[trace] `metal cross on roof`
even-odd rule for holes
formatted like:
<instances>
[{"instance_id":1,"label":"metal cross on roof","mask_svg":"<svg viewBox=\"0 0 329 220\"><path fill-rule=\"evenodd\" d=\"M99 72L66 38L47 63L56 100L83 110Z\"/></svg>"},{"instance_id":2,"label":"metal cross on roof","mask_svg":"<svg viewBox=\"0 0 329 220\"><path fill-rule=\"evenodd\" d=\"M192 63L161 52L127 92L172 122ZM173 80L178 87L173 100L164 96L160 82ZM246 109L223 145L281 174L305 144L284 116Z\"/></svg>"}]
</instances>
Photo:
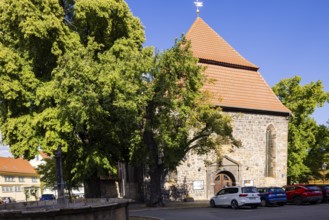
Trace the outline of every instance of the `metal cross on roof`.
<instances>
[{"instance_id":1,"label":"metal cross on roof","mask_svg":"<svg viewBox=\"0 0 329 220\"><path fill-rule=\"evenodd\" d=\"M203 7L203 2L199 2L199 0L196 0L194 3L197 9L196 11L197 15L198 17L199 15L199 7Z\"/></svg>"}]
</instances>

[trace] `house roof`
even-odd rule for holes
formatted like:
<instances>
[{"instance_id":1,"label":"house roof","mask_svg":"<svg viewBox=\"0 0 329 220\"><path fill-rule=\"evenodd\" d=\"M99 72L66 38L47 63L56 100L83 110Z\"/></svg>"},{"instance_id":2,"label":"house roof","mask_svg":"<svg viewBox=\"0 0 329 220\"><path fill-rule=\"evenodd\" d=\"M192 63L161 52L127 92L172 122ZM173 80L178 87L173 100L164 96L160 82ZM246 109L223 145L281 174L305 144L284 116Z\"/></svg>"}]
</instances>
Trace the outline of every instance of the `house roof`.
<instances>
[{"instance_id":1,"label":"house roof","mask_svg":"<svg viewBox=\"0 0 329 220\"><path fill-rule=\"evenodd\" d=\"M44 152L41 150L39 150L39 152L42 158L45 159L50 159L50 156L49 156Z\"/></svg>"},{"instance_id":2,"label":"house roof","mask_svg":"<svg viewBox=\"0 0 329 220\"><path fill-rule=\"evenodd\" d=\"M258 71L254 71L241 69L236 69L228 67L217 65L201 64L207 66L205 73L209 82L204 85L203 90L210 91L210 102L215 105L228 108L235 108L251 110L257 110L271 112L285 113L290 114L290 112L279 100Z\"/></svg>"},{"instance_id":3,"label":"house roof","mask_svg":"<svg viewBox=\"0 0 329 220\"><path fill-rule=\"evenodd\" d=\"M16 158L18 159L12 158L0 157L0 173L6 173L10 174L13 173L22 173L30 175L37 175L36 171L35 170L30 164L28 161L21 158Z\"/></svg>"},{"instance_id":4,"label":"house roof","mask_svg":"<svg viewBox=\"0 0 329 220\"><path fill-rule=\"evenodd\" d=\"M290 110L285 107L277 97L258 71L258 67L244 58L220 36L205 23L202 19L198 17L188 32L186 38L191 41L191 48L194 56L199 59L199 64L206 66L205 74L208 80L202 88L210 93L210 102L215 105L228 108L249 110L250 111L261 111L287 114L291 114Z\"/></svg>"},{"instance_id":5,"label":"house roof","mask_svg":"<svg viewBox=\"0 0 329 220\"><path fill-rule=\"evenodd\" d=\"M186 35L187 39L191 41L192 48L194 56L198 58L207 60L221 62L219 63L234 64L240 66L253 68L258 69L258 67L243 57L206 23L199 17L195 21Z\"/></svg>"}]
</instances>

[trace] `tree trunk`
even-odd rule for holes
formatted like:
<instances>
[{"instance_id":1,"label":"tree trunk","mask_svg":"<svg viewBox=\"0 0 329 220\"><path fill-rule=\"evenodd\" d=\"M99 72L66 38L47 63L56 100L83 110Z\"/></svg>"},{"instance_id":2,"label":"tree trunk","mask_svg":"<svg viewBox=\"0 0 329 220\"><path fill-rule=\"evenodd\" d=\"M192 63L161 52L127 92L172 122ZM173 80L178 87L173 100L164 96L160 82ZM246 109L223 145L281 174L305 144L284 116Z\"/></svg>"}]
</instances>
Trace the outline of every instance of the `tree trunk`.
<instances>
[{"instance_id":1,"label":"tree trunk","mask_svg":"<svg viewBox=\"0 0 329 220\"><path fill-rule=\"evenodd\" d=\"M161 178L163 174L164 170L164 166L163 162L159 156L159 149L157 143L154 138L153 127L157 126L153 126L156 109L153 102L151 101L148 105L146 110L147 114L147 116L146 117L150 124L145 128L143 135L144 142L148 148L150 152L151 160L152 160L149 165L150 171L149 169L150 181L150 199L147 203L148 206L153 206L151 207L158 206L158 205L163 206L163 201L161 193Z\"/></svg>"},{"instance_id":2,"label":"tree trunk","mask_svg":"<svg viewBox=\"0 0 329 220\"><path fill-rule=\"evenodd\" d=\"M162 194L161 189L161 181L163 173L164 172L163 165L154 165L150 167L149 175L150 173L150 199L147 203L147 206L153 207L160 206L164 206Z\"/></svg>"}]
</instances>

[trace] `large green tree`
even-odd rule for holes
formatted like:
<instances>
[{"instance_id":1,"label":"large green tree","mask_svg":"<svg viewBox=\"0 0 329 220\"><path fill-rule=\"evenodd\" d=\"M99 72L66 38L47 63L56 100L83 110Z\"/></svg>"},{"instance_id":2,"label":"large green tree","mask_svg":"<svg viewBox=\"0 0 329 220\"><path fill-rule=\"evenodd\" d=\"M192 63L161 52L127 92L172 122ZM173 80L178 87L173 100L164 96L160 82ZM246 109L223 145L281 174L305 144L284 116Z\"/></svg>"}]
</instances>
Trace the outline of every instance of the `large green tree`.
<instances>
[{"instance_id":1,"label":"large green tree","mask_svg":"<svg viewBox=\"0 0 329 220\"><path fill-rule=\"evenodd\" d=\"M208 98L213 95L201 90L206 79L202 73L204 68L198 64L198 60L194 58L189 44L184 37L176 41L175 45L171 48L162 53L156 55L151 69L147 76L148 81L145 93L147 97L145 109L141 126L141 138L140 142L133 151L133 159L138 162L141 162L147 165L149 171L150 181L150 196L149 205L156 204L161 196L161 180L167 171L175 169L183 160L188 152L192 151L201 154L220 148L220 144L240 144L232 136L231 120L229 116L222 113L220 109L210 105Z\"/></svg>"},{"instance_id":2,"label":"large green tree","mask_svg":"<svg viewBox=\"0 0 329 220\"><path fill-rule=\"evenodd\" d=\"M27 159L33 158L39 147L51 156L60 144L67 160L65 163L70 171L72 179L85 179L88 186L98 176L116 172L115 165L120 161L129 159L129 144L135 136L140 112L144 102L143 93L144 82L142 75L149 69L152 53L151 49L143 49L144 31L140 21L132 15L125 1L119 0L0 0L0 127L5 143L9 145L12 153L15 157L22 156ZM92 192L89 196L100 196L99 187L88 187Z\"/></svg>"},{"instance_id":3,"label":"large green tree","mask_svg":"<svg viewBox=\"0 0 329 220\"><path fill-rule=\"evenodd\" d=\"M325 92L321 81L313 82L301 86L301 77L297 76L287 79L281 81L273 87L273 90L285 106L291 110L293 115L289 122L288 147L288 182L298 182L302 180L310 173L310 168L306 165L306 161L309 151L316 145L316 135L318 131L318 126L315 121L311 116L317 108L323 106L325 102L329 102L329 93Z\"/></svg>"},{"instance_id":4,"label":"large green tree","mask_svg":"<svg viewBox=\"0 0 329 220\"><path fill-rule=\"evenodd\" d=\"M329 120L327 124L328 125L319 125L317 131L315 135L315 139L316 139L314 146L309 150L308 155L306 160L306 164L310 169L311 171L310 176L305 177L309 180L310 179L322 179L326 173L327 172L321 169L323 169L322 165L327 163L327 170L329 167Z\"/></svg>"},{"instance_id":5,"label":"large green tree","mask_svg":"<svg viewBox=\"0 0 329 220\"><path fill-rule=\"evenodd\" d=\"M230 144L235 141L231 135L230 118L208 103L207 96L200 91L204 82L202 68L193 57L188 43L184 39L177 41L174 47L154 57L151 49L143 49L144 35L143 28L139 20L133 17L126 3L122 0L0 0L0 129L3 134L5 143L10 145L11 151L16 157L33 158L39 148L51 155L61 144L63 153L65 168L71 181L85 180L86 196L100 196L100 187L96 185L99 176L117 172L115 166L118 161L132 161L148 165L151 182L151 196L150 203L156 202L160 196L161 178L169 169L174 169L184 158L187 152L193 150L198 153L204 153L217 148L221 143Z\"/></svg>"}]
</instances>

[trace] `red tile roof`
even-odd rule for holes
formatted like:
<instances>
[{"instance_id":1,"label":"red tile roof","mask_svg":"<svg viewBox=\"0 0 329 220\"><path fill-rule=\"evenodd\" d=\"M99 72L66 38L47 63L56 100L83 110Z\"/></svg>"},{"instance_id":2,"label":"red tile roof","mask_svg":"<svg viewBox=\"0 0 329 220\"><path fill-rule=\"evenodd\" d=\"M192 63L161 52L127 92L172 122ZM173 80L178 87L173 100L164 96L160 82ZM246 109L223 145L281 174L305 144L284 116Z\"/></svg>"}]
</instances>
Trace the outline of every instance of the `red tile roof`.
<instances>
[{"instance_id":1,"label":"red tile roof","mask_svg":"<svg viewBox=\"0 0 329 220\"><path fill-rule=\"evenodd\" d=\"M255 68L258 69L258 67L243 57L231 46L219 35L199 17L195 21L186 35L187 39L191 41L194 56L200 59L215 61L229 64L233 64L242 66Z\"/></svg>"},{"instance_id":2,"label":"red tile roof","mask_svg":"<svg viewBox=\"0 0 329 220\"><path fill-rule=\"evenodd\" d=\"M50 156L48 155L44 152L40 150L39 151L39 152L42 158L45 159L50 159Z\"/></svg>"},{"instance_id":3,"label":"red tile roof","mask_svg":"<svg viewBox=\"0 0 329 220\"><path fill-rule=\"evenodd\" d=\"M290 112L278 99L272 90L264 80L259 72L250 70L238 69L217 65L201 64L208 66L204 73L207 75L207 79L211 79L211 81L204 85L203 89L209 91L212 95L210 100L212 104L221 106L222 107L239 108L251 110L257 110L273 112L290 113Z\"/></svg>"},{"instance_id":4,"label":"red tile roof","mask_svg":"<svg viewBox=\"0 0 329 220\"><path fill-rule=\"evenodd\" d=\"M218 106L230 108L262 111L289 114L291 114L290 110L285 107L280 101L258 71L258 67L245 59L235 50L221 37L206 24L201 18L197 18L185 37L191 41L192 50L195 57L199 58L199 63L206 66L205 74L209 80L202 89L211 92L211 103Z\"/></svg>"},{"instance_id":5,"label":"red tile roof","mask_svg":"<svg viewBox=\"0 0 329 220\"><path fill-rule=\"evenodd\" d=\"M35 170L27 160L24 160L20 158L16 159L14 158L10 158L0 157L0 173L4 174L8 173L9 174L18 173L22 173L37 176L37 174Z\"/></svg>"}]
</instances>

